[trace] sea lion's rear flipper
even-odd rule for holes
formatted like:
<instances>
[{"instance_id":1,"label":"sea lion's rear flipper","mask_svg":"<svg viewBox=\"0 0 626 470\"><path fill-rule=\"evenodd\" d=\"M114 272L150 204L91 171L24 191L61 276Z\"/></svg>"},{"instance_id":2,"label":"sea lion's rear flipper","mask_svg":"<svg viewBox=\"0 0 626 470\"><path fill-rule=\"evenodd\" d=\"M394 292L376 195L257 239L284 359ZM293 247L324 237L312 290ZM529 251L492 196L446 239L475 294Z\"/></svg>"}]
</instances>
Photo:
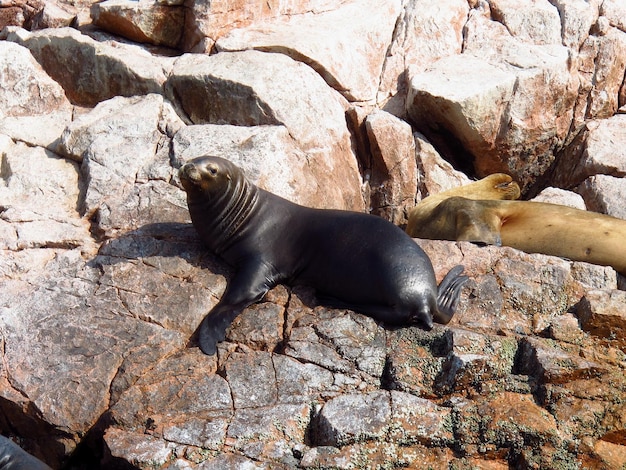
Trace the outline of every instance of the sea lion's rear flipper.
<instances>
[{"instance_id":1,"label":"sea lion's rear flipper","mask_svg":"<svg viewBox=\"0 0 626 470\"><path fill-rule=\"evenodd\" d=\"M3 436L0 436L0 469L5 470L52 470L49 466L25 451L11 440Z\"/></svg>"},{"instance_id":2,"label":"sea lion's rear flipper","mask_svg":"<svg viewBox=\"0 0 626 470\"><path fill-rule=\"evenodd\" d=\"M460 293L462 287L469 278L462 274L464 270L463 265L457 265L449 271L440 284L438 288L437 299L437 312L434 313L433 318L434 321L441 324L447 324L451 319L454 314L459 301Z\"/></svg>"},{"instance_id":3,"label":"sea lion's rear flipper","mask_svg":"<svg viewBox=\"0 0 626 470\"><path fill-rule=\"evenodd\" d=\"M212 355L216 353L217 344L225 339L227 330L234 319L240 314L243 309L262 298L274 284L271 267L261 261L253 260L242 267L228 284L226 290L218 304L205 316L198 329L198 339L200 348L206 355Z\"/></svg>"}]
</instances>

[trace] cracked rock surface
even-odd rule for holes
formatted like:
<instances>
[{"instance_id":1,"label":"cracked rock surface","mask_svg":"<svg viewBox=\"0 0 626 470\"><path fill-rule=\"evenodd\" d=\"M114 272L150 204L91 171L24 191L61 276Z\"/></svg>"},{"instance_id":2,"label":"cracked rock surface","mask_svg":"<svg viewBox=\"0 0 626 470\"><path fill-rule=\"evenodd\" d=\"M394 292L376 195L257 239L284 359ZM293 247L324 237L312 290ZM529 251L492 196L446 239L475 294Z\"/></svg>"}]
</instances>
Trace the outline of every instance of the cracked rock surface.
<instances>
[{"instance_id":1,"label":"cracked rock surface","mask_svg":"<svg viewBox=\"0 0 626 470\"><path fill-rule=\"evenodd\" d=\"M310 289L278 286L237 317L215 356L204 356L197 347L194 331L225 290L232 270L203 247L191 225L176 171L184 161L205 154L224 156L242 167L253 183L305 206L369 211L402 226L409 208L424 197L496 171L510 172L522 185L525 198L567 204L624 218L626 15L622 0L508 0L252 1L244 8L225 1L76 1L17 1L0 7L0 431L55 469L376 468L622 468L626 463L626 280L612 269L501 247L483 247L464 242L415 240L430 256L439 281L455 264L463 264L469 278L453 321L427 332L416 327L390 328L356 312L326 308Z\"/></svg>"}]
</instances>

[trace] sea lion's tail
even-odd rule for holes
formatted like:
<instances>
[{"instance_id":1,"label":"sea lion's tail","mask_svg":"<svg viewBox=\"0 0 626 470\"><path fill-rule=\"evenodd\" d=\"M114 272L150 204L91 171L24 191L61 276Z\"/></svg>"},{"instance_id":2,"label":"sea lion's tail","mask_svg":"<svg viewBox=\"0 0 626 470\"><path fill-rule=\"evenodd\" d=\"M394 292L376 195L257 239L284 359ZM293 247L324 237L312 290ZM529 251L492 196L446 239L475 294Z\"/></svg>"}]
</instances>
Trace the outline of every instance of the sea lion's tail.
<instances>
[{"instance_id":1,"label":"sea lion's tail","mask_svg":"<svg viewBox=\"0 0 626 470\"><path fill-rule=\"evenodd\" d=\"M464 270L463 265L457 265L448 272L438 287L437 300L437 311L433 317L434 321L441 324L447 324L453 316L459 301L460 293L462 287L469 278L462 274Z\"/></svg>"}]
</instances>

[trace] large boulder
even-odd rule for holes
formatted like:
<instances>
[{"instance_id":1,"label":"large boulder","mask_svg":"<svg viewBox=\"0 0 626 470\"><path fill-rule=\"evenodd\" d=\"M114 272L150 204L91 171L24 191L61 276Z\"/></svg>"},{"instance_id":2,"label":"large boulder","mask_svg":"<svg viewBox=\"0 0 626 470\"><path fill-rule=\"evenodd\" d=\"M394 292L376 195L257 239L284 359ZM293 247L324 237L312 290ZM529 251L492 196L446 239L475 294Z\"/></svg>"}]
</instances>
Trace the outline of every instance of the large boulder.
<instances>
[{"instance_id":1,"label":"large boulder","mask_svg":"<svg viewBox=\"0 0 626 470\"><path fill-rule=\"evenodd\" d=\"M334 88L351 101L364 102L374 102L384 61L400 8L400 1L396 0L375 1L371 0L356 0L323 13L311 13L291 16L287 21L277 20L242 28L234 29L217 40L216 47L218 51L233 51L251 49L284 53L311 66ZM367 47L352 47L364 34L368 37ZM359 11L370 11L371 15L361 16ZM324 31L323 37L319 32Z\"/></svg>"},{"instance_id":2,"label":"large boulder","mask_svg":"<svg viewBox=\"0 0 626 470\"><path fill-rule=\"evenodd\" d=\"M618 177L626 177L626 150L621 143L626 139L626 115L618 114L607 119L587 121L584 127L573 141L560 155L551 175L551 181L558 186L570 189L575 187L591 176L600 174Z\"/></svg>"},{"instance_id":3,"label":"large boulder","mask_svg":"<svg viewBox=\"0 0 626 470\"><path fill-rule=\"evenodd\" d=\"M351 144L345 116L345 102L338 93L328 88L326 84L311 68L284 55L251 50L239 52L223 52L212 56L185 54L177 60L167 83L168 95L179 104L181 110L193 124L230 124L242 126L277 125L285 126L295 143L307 156L307 164L320 179L316 182L325 190L324 208L363 209L363 200L360 193L361 179ZM344 183L340 186L327 184L323 181L324 175ZM277 75L284 78L280 81L276 80Z\"/></svg>"},{"instance_id":4,"label":"large boulder","mask_svg":"<svg viewBox=\"0 0 626 470\"><path fill-rule=\"evenodd\" d=\"M475 12L466 25L467 34L463 54L437 61L428 70L412 75L407 106L408 114L420 129L446 150L447 155L472 166L479 178L495 172L511 173L525 189L548 170L554 159L554 152L564 144L570 130L574 103L577 95L577 82L570 72L570 56L566 47L555 44L528 44L509 32L505 27Z\"/></svg>"},{"instance_id":5,"label":"large boulder","mask_svg":"<svg viewBox=\"0 0 626 470\"><path fill-rule=\"evenodd\" d=\"M461 53L463 41L463 30L469 11L468 1L462 0L447 0L434 3L422 0L403 1L403 9L398 18L392 41L388 50L380 82L377 104L387 111L401 117L406 114L405 103L408 87L409 75L422 71L435 61L443 57Z\"/></svg>"},{"instance_id":6,"label":"large boulder","mask_svg":"<svg viewBox=\"0 0 626 470\"><path fill-rule=\"evenodd\" d=\"M91 111L74 120L65 130L59 144L59 152L80 163L83 180L89 183L83 187L78 205L82 215L91 221L94 235L109 237L117 232L137 228L156 219L156 214L168 221L185 221L185 199L182 192L170 183L176 170L170 166L168 131L184 125L173 111L172 107L161 95L151 94L144 96L127 98L118 97L102 102Z\"/></svg>"},{"instance_id":7,"label":"large boulder","mask_svg":"<svg viewBox=\"0 0 626 470\"><path fill-rule=\"evenodd\" d=\"M513 0L488 0L493 19L503 24L511 35L518 38L527 43L540 45L551 44L560 45L562 41L561 34L561 19L556 6L543 0L526 0L520 3Z\"/></svg>"},{"instance_id":8,"label":"large boulder","mask_svg":"<svg viewBox=\"0 0 626 470\"><path fill-rule=\"evenodd\" d=\"M61 28L29 32L18 28L8 32L6 39L15 42L28 48L47 73L63 87L68 98L73 104L92 107L98 103L116 96L131 96L152 93L160 93L166 78L165 72L172 61L159 58L136 46L114 43L99 42L72 28Z\"/></svg>"},{"instance_id":9,"label":"large boulder","mask_svg":"<svg viewBox=\"0 0 626 470\"><path fill-rule=\"evenodd\" d=\"M556 0L551 2L558 10L561 22L561 33L563 44L568 47L577 52L590 34L591 28L597 21L600 13L600 4L604 3L597 0L588 1L584 0Z\"/></svg>"},{"instance_id":10,"label":"large boulder","mask_svg":"<svg viewBox=\"0 0 626 470\"><path fill-rule=\"evenodd\" d=\"M307 13L320 13L337 8L337 2L333 0L303 0L284 3L280 0L250 0L233 2L232 0L191 0L185 16L185 26L182 47L184 51L203 52L209 52L219 37L238 27L246 26L253 23L280 17L298 16Z\"/></svg>"},{"instance_id":11,"label":"large boulder","mask_svg":"<svg viewBox=\"0 0 626 470\"><path fill-rule=\"evenodd\" d=\"M0 41L0 60L4 63L11 64L11 73L0 74L0 133L29 144L53 148L62 131L71 120L72 114L72 107L60 85L49 77L33 57L28 49L12 42Z\"/></svg>"},{"instance_id":12,"label":"large boulder","mask_svg":"<svg viewBox=\"0 0 626 470\"><path fill-rule=\"evenodd\" d=\"M626 220L626 209L624 205L624 201L626 196L626 179L623 177L619 178L607 175L599 174L588 178L575 189L582 196L585 201L587 208L594 211L603 213Z\"/></svg>"},{"instance_id":13,"label":"large boulder","mask_svg":"<svg viewBox=\"0 0 626 470\"><path fill-rule=\"evenodd\" d=\"M165 46L174 48L178 46L182 38L185 14L182 1L169 4L163 4L150 0L135 1L119 0L107 0L100 3L95 3L91 9L91 14L94 24L107 31L121 35L136 42Z\"/></svg>"}]
</instances>

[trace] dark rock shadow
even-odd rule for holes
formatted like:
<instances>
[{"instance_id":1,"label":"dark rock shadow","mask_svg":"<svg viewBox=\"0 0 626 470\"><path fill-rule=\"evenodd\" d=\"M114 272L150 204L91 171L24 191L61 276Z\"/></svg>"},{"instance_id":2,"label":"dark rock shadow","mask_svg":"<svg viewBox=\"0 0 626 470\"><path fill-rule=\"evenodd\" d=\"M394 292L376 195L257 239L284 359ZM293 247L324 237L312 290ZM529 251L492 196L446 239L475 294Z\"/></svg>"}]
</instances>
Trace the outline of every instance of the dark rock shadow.
<instances>
[{"instance_id":1,"label":"dark rock shadow","mask_svg":"<svg viewBox=\"0 0 626 470\"><path fill-rule=\"evenodd\" d=\"M139 467L133 465L125 459L112 456L111 452L104 439L104 434L106 430L112 423L112 419L108 411L101 416L93 427L89 430L63 467L60 468L63 470L139 470Z\"/></svg>"},{"instance_id":2,"label":"dark rock shadow","mask_svg":"<svg viewBox=\"0 0 626 470\"><path fill-rule=\"evenodd\" d=\"M115 238L106 240L101 246L97 255L88 262L88 266L103 271L104 266L110 266L132 260L146 259L151 257L172 258L182 258L192 266L202 269L206 269L214 274L221 275L229 282L234 272L233 268L205 247L191 223L167 222L146 224L137 229L125 233ZM197 347L197 329L188 340L187 347Z\"/></svg>"},{"instance_id":3,"label":"dark rock shadow","mask_svg":"<svg viewBox=\"0 0 626 470\"><path fill-rule=\"evenodd\" d=\"M191 223L167 222L147 224L114 238L109 239L102 243L98 253L88 264L91 267L101 267L105 265L111 265L129 260L159 256L160 257L182 257L191 264L198 267L209 269L218 274L229 276L232 270L229 266L206 248L200 239Z\"/></svg>"},{"instance_id":4,"label":"dark rock shadow","mask_svg":"<svg viewBox=\"0 0 626 470\"><path fill-rule=\"evenodd\" d=\"M62 441L70 437L39 417L36 409L24 410L18 404L0 397L0 434L6 437L15 438L15 442L28 453L36 457L53 468L59 468L64 462L58 457L64 455L65 450ZM30 403L28 407L34 407Z\"/></svg>"}]
</instances>

